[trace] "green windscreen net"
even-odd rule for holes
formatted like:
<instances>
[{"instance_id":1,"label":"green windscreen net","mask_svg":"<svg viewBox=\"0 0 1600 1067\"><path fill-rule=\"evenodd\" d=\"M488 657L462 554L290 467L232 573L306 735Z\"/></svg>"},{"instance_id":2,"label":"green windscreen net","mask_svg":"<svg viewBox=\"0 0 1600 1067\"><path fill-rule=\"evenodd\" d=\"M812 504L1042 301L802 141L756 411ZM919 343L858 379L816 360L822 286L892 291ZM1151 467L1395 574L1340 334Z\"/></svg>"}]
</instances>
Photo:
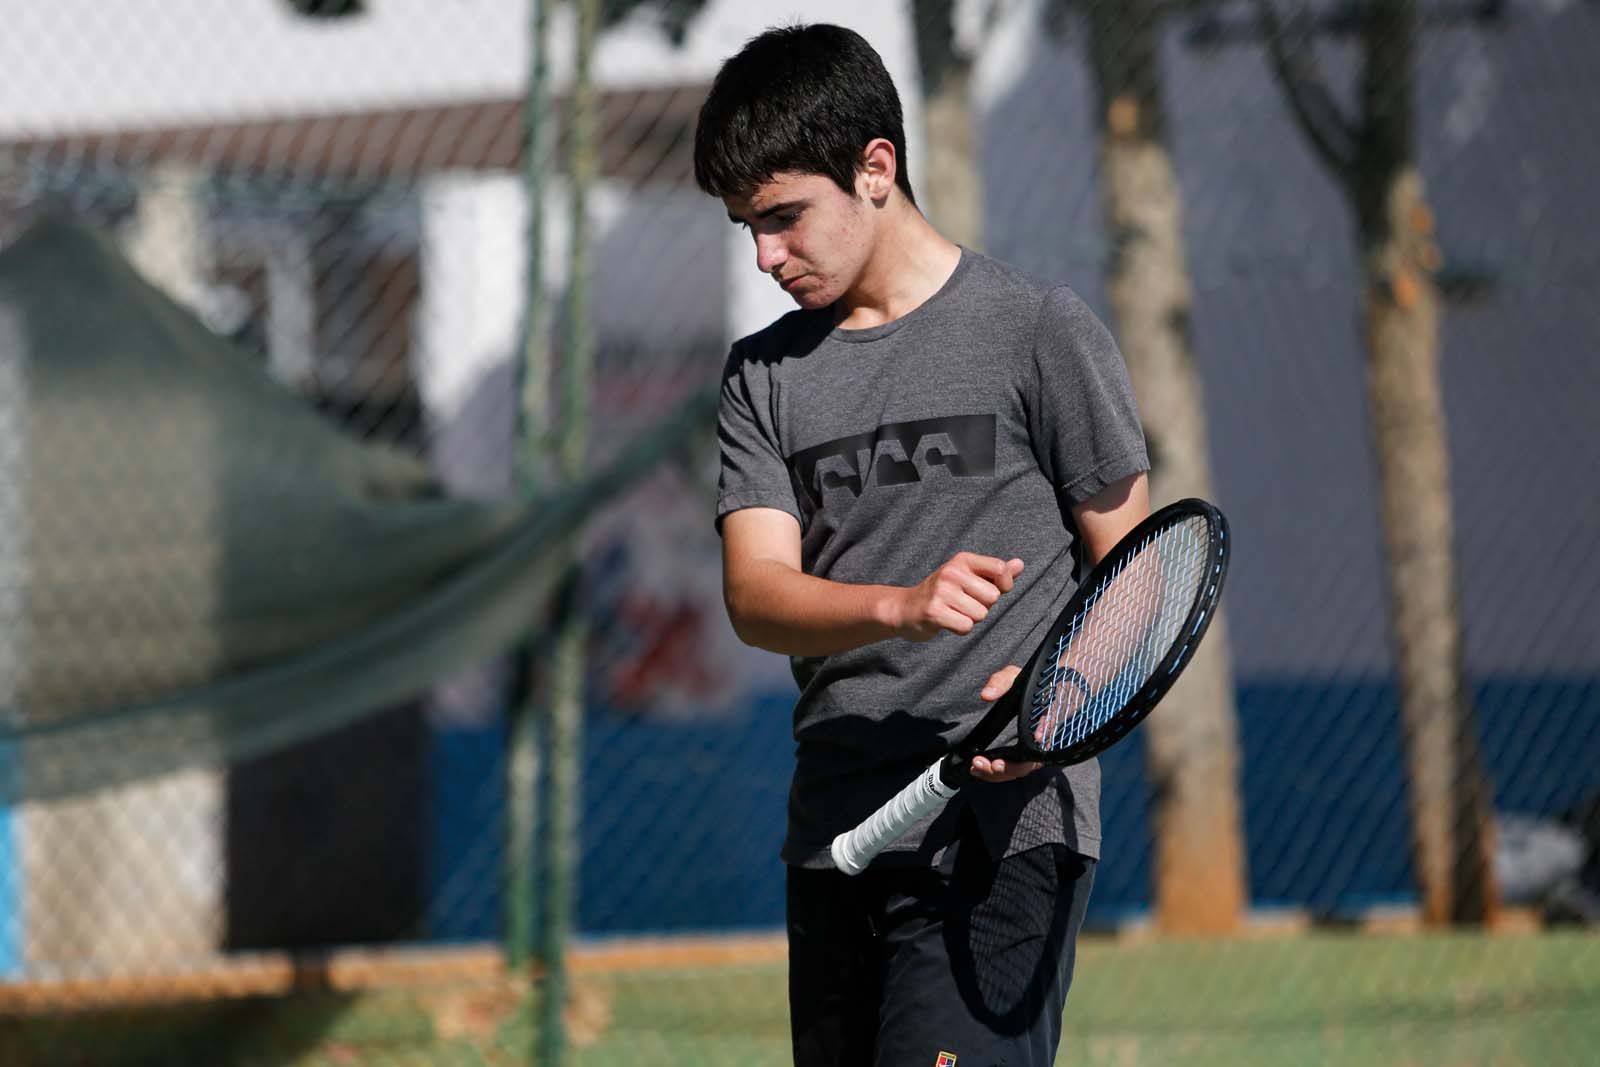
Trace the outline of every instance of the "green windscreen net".
<instances>
[{"instance_id":1,"label":"green windscreen net","mask_svg":"<svg viewBox=\"0 0 1600 1067\"><path fill-rule=\"evenodd\" d=\"M10 486L0 509L0 801L63 795L190 765L243 758L338 726L512 645L531 631L564 569L557 545L606 500L692 441L711 418L713 394L695 395L589 479L548 497L518 504L447 499L425 463L400 451L348 437L136 273L108 238L74 224L47 218L0 253L0 480Z\"/></svg>"}]
</instances>

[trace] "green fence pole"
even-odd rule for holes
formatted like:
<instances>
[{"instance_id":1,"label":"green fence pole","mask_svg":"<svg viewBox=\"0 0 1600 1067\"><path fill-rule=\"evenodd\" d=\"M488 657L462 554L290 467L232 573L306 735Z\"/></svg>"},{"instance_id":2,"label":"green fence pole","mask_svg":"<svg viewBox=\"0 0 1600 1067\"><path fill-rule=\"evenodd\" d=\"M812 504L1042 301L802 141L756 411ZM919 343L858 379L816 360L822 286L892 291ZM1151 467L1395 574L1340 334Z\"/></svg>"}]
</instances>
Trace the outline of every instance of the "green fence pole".
<instances>
[{"instance_id":1,"label":"green fence pole","mask_svg":"<svg viewBox=\"0 0 1600 1067\"><path fill-rule=\"evenodd\" d=\"M583 711L584 626L576 594L560 597L561 610L550 678L550 716L545 798L546 876L540 957L547 974L541 1032L542 1065L555 1067L565 1061L566 1038L563 1012L568 990L565 949L575 917L579 866ZM590 238L587 214L588 193L597 171L597 105L591 77L591 61L599 19L599 0L578 0L575 74L571 92L568 130L571 226L569 273L565 304L566 334L562 360L556 459L563 481L572 482L584 473L588 454L593 342L589 313ZM581 545L575 536L565 548L574 576L580 563Z\"/></svg>"},{"instance_id":2,"label":"green fence pole","mask_svg":"<svg viewBox=\"0 0 1600 1067\"><path fill-rule=\"evenodd\" d=\"M519 489L527 499L539 492L543 445L547 437L550 376L550 312L543 285L543 244L545 187L549 167L547 70L547 0L533 0L529 29L530 68L524 108L524 184L527 215L525 285L519 376ZM537 911L535 845L539 767L537 682L531 647L523 651L523 689L511 712L508 734L504 951L510 973L525 975L533 954ZM526 1048L530 1062L534 1049Z\"/></svg>"}]
</instances>

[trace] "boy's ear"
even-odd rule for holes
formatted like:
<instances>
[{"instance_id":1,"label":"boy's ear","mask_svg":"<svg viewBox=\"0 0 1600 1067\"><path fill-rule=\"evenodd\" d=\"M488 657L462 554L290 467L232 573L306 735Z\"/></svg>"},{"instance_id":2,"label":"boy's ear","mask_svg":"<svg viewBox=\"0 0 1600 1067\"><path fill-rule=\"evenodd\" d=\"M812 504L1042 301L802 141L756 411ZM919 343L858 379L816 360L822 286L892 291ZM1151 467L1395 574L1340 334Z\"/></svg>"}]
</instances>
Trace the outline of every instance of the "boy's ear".
<instances>
[{"instance_id":1,"label":"boy's ear","mask_svg":"<svg viewBox=\"0 0 1600 1067\"><path fill-rule=\"evenodd\" d=\"M893 145L887 138L876 138L863 149L861 166L858 172L858 187L865 196L874 201L880 201L886 198L894 187L897 170L897 161Z\"/></svg>"}]
</instances>

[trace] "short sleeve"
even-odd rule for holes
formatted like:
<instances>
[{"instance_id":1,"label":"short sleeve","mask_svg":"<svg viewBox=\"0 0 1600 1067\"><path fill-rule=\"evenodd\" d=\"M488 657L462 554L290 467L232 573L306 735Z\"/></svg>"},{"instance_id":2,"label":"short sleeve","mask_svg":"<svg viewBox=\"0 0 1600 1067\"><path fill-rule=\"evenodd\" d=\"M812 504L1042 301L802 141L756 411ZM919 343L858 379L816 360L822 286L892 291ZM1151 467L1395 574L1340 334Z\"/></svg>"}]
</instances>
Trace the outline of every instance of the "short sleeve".
<instances>
[{"instance_id":1,"label":"short sleeve","mask_svg":"<svg viewBox=\"0 0 1600 1067\"><path fill-rule=\"evenodd\" d=\"M719 530L724 516L733 511L754 507L776 508L801 519L788 469L779 450L776 429L770 422L770 404L753 396L739 348L735 346L724 372L718 410L718 437L720 449L720 468L716 521Z\"/></svg>"},{"instance_id":2,"label":"short sleeve","mask_svg":"<svg viewBox=\"0 0 1600 1067\"><path fill-rule=\"evenodd\" d=\"M1081 503L1120 479L1149 469L1146 444L1125 361L1106 327L1070 288L1060 287L1047 294L1041 307L1033 347L1035 387L1031 427L1040 466L1060 494L1073 504Z\"/></svg>"}]
</instances>

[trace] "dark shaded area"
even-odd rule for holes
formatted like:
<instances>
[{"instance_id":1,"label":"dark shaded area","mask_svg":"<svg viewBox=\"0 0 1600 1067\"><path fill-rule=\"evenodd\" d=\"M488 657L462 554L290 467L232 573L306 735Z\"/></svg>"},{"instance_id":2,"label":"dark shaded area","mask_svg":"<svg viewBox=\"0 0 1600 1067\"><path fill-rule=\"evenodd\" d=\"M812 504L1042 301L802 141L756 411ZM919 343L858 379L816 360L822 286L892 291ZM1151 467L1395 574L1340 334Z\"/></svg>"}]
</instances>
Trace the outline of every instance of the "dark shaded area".
<instances>
[{"instance_id":1,"label":"dark shaded area","mask_svg":"<svg viewBox=\"0 0 1600 1067\"><path fill-rule=\"evenodd\" d=\"M260 1064L289 1062L322 1044L352 1003L352 997L323 994L290 999L258 998L165 1006L62 1013L22 1019L0 1019L0 1063L60 1067L168 1067L181 1064ZM397 1026L395 1037L416 1040L417 1035Z\"/></svg>"},{"instance_id":2,"label":"dark shaded area","mask_svg":"<svg viewBox=\"0 0 1600 1067\"><path fill-rule=\"evenodd\" d=\"M426 933L424 854L427 824L426 734L419 705L409 703L310 741L235 765L228 778L226 853L226 949L304 948L413 939Z\"/></svg>"},{"instance_id":3,"label":"dark shaded area","mask_svg":"<svg viewBox=\"0 0 1600 1067\"><path fill-rule=\"evenodd\" d=\"M998 1033L1016 1036L1033 1030L1071 975L1077 928L1084 918L1083 905L1092 885L1093 865L1062 846L1041 846L992 864L977 838L968 834L957 856L950 889L959 904L956 918L945 926L944 940L960 995L973 1016Z\"/></svg>"},{"instance_id":4,"label":"dark shaded area","mask_svg":"<svg viewBox=\"0 0 1600 1067\"><path fill-rule=\"evenodd\" d=\"M308 18L333 20L365 13L366 7L364 0L287 0L291 8L297 13Z\"/></svg>"},{"instance_id":5,"label":"dark shaded area","mask_svg":"<svg viewBox=\"0 0 1600 1067\"><path fill-rule=\"evenodd\" d=\"M1587 860L1580 872L1580 879L1585 888L1600 894L1600 788L1592 797L1572 812L1568 820L1578 828L1588 846Z\"/></svg>"}]
</instances>

